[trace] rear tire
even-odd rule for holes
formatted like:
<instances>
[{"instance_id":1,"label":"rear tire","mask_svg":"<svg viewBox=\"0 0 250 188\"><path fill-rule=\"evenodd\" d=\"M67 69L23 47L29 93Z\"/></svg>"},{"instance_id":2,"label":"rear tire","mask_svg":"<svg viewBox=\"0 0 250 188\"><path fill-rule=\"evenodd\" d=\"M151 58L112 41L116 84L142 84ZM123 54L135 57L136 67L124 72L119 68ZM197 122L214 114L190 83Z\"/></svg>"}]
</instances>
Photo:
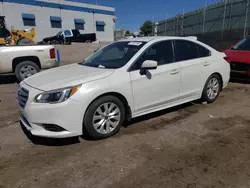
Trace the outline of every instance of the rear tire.
<instances>
[{"instance_id":1,"label":"rear tire","mask_svg":"<svg viewBox=\"0 0 250 188\"><path fill-rule=\"evenodd\" d=\"M111 96L106 96L99 98L92 103L87 110L84 117L83 126L83 133L85 133L86 132L88 137L92 139L102 139L107 138L114 135L119 131L121 126L123 125L125 118L125 109L123 104L117 97L113 96L109 95Z\"/></svg>"},{"instance_id":2,"label":"rear tire","mask_svg":"<svg viewBox=\"0 0 250 188\"><path fill-rule=\"evenodd\" d=\"M222 86L222 81L218 74L212 74L207 80L203 89L202 97L201 99L203 102L212 103L217 99L221 90Z\"/></svg>"},{"instance_id":3,"label":"rear tire","mask_svg":"<svg viewBox=\"0 0 250 188\"><path fill-rule=\"evenodd\" d=\"M40 70L39 66L34 62L30 61L25 61L18 63L16 67L15 68L15 74L18 80L21 81L28 77L33 75L39 72Z\"/></svg>"}]
</instances>

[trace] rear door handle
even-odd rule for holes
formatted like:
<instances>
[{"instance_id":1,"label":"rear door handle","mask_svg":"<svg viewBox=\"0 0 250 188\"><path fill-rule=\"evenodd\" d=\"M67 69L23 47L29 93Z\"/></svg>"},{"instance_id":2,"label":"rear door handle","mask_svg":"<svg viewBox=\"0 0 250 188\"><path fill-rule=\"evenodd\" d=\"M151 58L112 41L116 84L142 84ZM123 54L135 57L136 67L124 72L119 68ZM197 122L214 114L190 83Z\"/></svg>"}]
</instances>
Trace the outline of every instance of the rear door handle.
<instances>
[{"instance_id":1,"label":"rear door handle","mask_svg":"<svg viewBox=\"0 0 250 188\"><path fill-rule=\"evenodd\" d=\"M207 62L205 62L204 61L203 66L209 66L211 64Z\"/></svg>"},{"instance_id":2,"label":"rear door handle","mask_svg":"<svg viewBox=\"0 0 250 188\"><path fill-rule=\"evenodd\" d=\"M179 73L179 70L177 69L175 69L171 71L171 75L174 75Z\"/></svg>"}]
</instances>

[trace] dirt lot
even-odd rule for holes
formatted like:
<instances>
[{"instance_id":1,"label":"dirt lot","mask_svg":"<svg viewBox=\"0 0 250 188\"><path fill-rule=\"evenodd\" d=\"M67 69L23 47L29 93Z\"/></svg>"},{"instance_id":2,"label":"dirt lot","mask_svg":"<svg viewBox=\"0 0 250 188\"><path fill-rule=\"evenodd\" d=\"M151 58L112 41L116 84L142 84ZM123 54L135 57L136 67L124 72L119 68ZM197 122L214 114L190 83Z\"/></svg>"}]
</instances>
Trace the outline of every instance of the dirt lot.
<instances>
[{"instance_id":1,"label":"dirt lot","mask_svg":"<svg viewBox=\"0 0 250 188\"><path fill-rule=\"evenodd\" d=\"M197 188L225 187L250 188L250 96L250 84L232 83L223 91L215 103L209 104L190 103L135 119L126 127L122 128L119 134L109 139L98 141L90 141L83 138L53 140L49 139L37 139L35 145L28 139L19 125L18 112L15 100L17 84L0 84L0 188L47 188L51 187L80 188L86 187L102 188L107 187L116 188L141 187L145 188L150 187Z\"/></svg>"},{"instance_id":2,"label":"dirt lot","mask_svg":"<svg viewBox=\"0 0 250 188\"><path fill-rule=\"evenodd\" d=\"M197 103L189 104L152 114L148 116L136 119L113 138L99 141L89 141L84 139L48 140L40 139L36 145L29 141L21 129L18 122L18 110L15 104L15 96L17 84L0 85L1 100L0 105L0 188L11 188L70 187L74 188L91 187L179 187L187 188L202 187L250 187L250 152L249 148L250 142L250 85L244 84L231 83L221 94L218 100L213 104L205 105Z\"/></svg>"}]
</instances>

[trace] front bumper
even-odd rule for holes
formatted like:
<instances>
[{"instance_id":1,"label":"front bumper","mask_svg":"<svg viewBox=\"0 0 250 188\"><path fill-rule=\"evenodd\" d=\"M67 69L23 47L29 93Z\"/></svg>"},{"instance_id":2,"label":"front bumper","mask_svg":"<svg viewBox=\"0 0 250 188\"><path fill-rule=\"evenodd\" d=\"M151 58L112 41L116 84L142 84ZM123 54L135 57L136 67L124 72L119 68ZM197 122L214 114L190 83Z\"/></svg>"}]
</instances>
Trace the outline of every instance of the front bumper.
<instances>
[{"instance_id":1,"label":"front bumper","mask_svg":"<svg viewBox=\"0 0 250 188\"><path fill-rule=\"evenodd\" d=\"M37 136L44 137L59 138L72 137L82 135L82 125L85 108L83 107L82 103L71 99L69 99L61 103L53 104L47 104L35 103L33 102L34 98L37 94L41 93L42 91L31 87L23 83L21 86L22 87L29 91L29 97L24 108L19 105L20 111L20 120L27 130L31 132L32 135ZM59 131L50 131L45 129L43 125L55 125L63 129Z\"/></svg>"}]
</instances>

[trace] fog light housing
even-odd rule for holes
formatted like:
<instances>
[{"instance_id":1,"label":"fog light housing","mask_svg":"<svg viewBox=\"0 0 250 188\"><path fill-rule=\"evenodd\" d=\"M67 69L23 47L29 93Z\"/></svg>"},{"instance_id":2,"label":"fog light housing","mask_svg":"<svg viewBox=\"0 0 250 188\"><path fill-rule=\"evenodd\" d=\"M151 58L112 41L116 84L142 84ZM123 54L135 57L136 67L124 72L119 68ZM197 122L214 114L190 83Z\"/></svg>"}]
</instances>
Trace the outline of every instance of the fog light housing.
<instances>
[{"instance_id":1,"label":"fog light housing","mask_svg":"<svg viewBox=\"0 0 250 188\"><path fill-rule=\"evenodd\" d=\"M58 132L67 131L65 129L57 125L53 124L41 124L41 125L45 130L53 132Z\"/></svg>"}]
</instances>

